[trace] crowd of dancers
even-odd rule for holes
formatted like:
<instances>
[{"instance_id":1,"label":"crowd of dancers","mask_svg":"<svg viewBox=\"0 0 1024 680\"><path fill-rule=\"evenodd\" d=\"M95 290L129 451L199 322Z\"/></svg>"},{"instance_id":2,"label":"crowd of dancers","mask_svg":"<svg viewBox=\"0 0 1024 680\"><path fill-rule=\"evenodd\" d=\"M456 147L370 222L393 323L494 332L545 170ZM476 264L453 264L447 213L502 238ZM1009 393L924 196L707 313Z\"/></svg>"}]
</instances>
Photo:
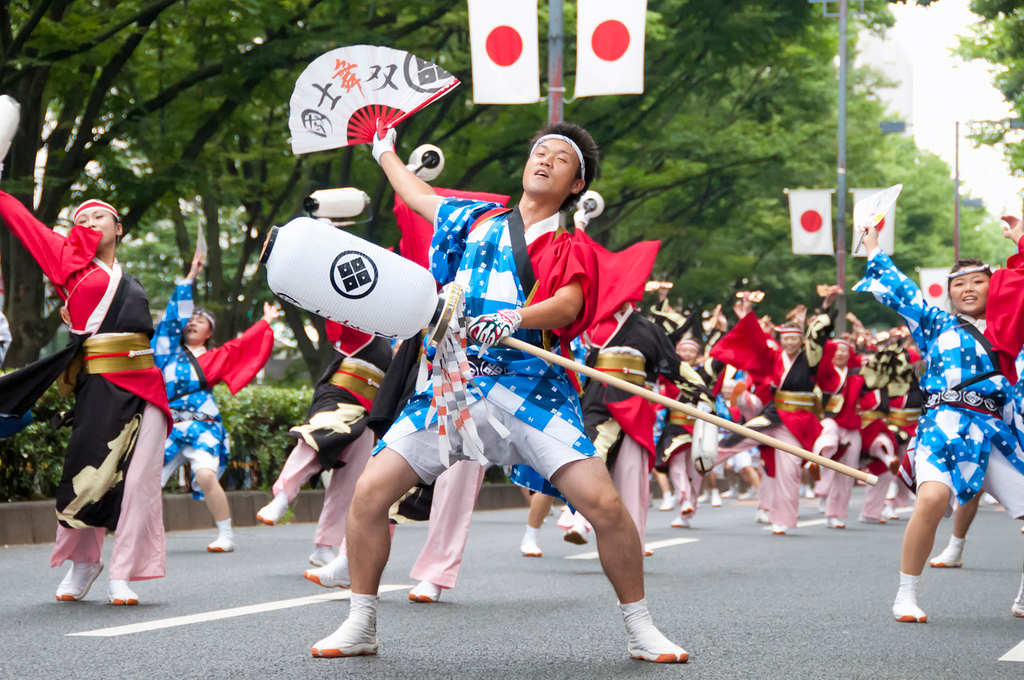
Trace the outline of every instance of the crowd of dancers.
<instances>
[{"instance_id":1,"label":"crowd of dancers","mask_svg":"<svg viewBox=\"0 0 1024 680\"><path fill-rule=\"evenodd\" d=\"M954 536L932 565L959 567L966 534L983 490L1003 505L1011 518L1024 518L1024 353L1024 231L1019 220L1007 217L1004 232L1017 248L1003 269L961 259L948 276L952 314L926 305L918 288L878 247L875 229L867 230L868 267L857 287L902 315L905 325L874 333L849 316L853 333L836 335L835 288L826 286L779 322L756 313L763 292L742 291L730 310L674 309L667 285L655 285L657 303L641 308L658 243L643 242L620 254L607 251L586 235L587 215L578 213L575 230L561 224L598 172L598 148L585 129L561 122L543 129L531 142L523 174L523 195L517 207L439 195L397 159L394 130L378 132L372 151L402 203L399 221L422 218L431 229L430 252L403 255L424 260L440 286L458 283L465 292L464 333L472 343L462 369L472 375L457 413L445 408L437 375L448 358L420 336L397 343L328 320L334 359L316 385L305 421L290 431L297 441L257 518L267 526L280 522L303 485L320 473L331 473L304 578L324 587L352 588L350 613L340 627L311 647L314 657L377 654L377 591L395 529L404 522L429 520L428 539L411 573L418 582L408 599L430 604L455 587L486 462L501 467L531 495L521 554L541 558L540 531L555 502L565 502L557 523L565 540L582 545L593 537L624 619L630 657L655 662L684 663L689 655L655 628L645 597L642 569L652 474L662 489L660 509L672 513L671 526L683 531L699 522L698 509L734 495L758 501L753 521L769 524L775 537L795 531L802 495L818 499L829 529L845 528L854 479L677 410L658 408L640 395L563 369L500 341L512 336L806 450L878 476L878 485L868 486L857 522L884 525L915 499L905 534L894 620L926 622L917 598L918 584L941 517L956 510ZM115 261L121 226L116 208L93 199L76 208L67 237L39 223L19 201L0 191L0 217L42 268L63 301L72 341L65 350L0 379L0 414L21 417L55 380L77 395L57 502L58 531L50 566L72 563L55 596L61 602L82 600L104 568L101 552L105 531L115 531L107 600L116 606L139 603L130 583L165 575L161 488L186 461L196 497L205 499L219 531L210 553L235 550L227 501L218 481L229 458L228 441L211 388L222 381L234 392L249 383L271 355L276 308L266 305L263 320L221 348L210 346L216 318L192 303L192 286L204 263L199 253L155 328L143 287ZM1011 613L1024 617L1024 576Z\"/></svg>"}]
</instances>

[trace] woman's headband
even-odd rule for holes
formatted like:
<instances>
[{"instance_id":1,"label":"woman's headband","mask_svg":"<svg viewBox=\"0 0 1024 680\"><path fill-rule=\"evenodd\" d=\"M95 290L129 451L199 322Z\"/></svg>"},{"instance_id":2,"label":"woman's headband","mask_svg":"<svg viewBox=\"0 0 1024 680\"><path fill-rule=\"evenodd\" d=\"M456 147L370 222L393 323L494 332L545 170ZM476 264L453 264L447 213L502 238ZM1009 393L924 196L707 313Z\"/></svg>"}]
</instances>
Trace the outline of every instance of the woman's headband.
<instances>
[{"instance_id":1,"label":"woman's headband","mask_svg":"<svg viewBox=\"0 0 1024 680\"><path fill-rule=\"evenodd\" d=\"M948 274L948 281L961 276L976 273L986 273L991 275L991 270L989 264L985 264L963 269Z\"/></svg>"},{"instance_id":2,"label":"woman's headband","mask_svg":"<svg viewBox=\"0 0 1024 680\"><path fill-rule=\"evenodd\" d=\"M538 146L543 142L548 140L555 139L562 141L570 145L575 152L579 161L580 171L580 176L585 179L585 163L583 154L580 148L573 140L566 136L558 134L548 134L540 137L535 143L531 149L530 155L532 156Z\"/></svg>"},{"instance_id":3,"label":"woman's headband","mask_svg":"<svg viewBox=\"0 0 1024 680\"><path fill-rule=\"evenodd\" d=\"M91 199L84 202L75 209L72 220L73 222L77 222L78 217L83 211L91 209L100 209L109 212L114 216L115 220L120 221L120 218L115 208L103 201L95 199Z\"/></svg>"}]
</instances>

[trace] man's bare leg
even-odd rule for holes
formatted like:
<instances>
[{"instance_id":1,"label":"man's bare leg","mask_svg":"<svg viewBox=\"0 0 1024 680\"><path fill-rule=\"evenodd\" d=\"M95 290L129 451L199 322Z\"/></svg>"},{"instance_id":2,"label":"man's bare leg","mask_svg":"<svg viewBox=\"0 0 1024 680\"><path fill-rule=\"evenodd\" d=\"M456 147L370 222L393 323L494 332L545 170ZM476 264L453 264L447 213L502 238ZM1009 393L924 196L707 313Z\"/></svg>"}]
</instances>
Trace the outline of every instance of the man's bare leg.
<instances>
[{"instance_id":1,"label":"man's bare leg","mask_svg":"<svg viewBox=\"0 0 1024 680\"><path fill-rule=\"evenodd\" d=\"M316 643L311 650L314 657L335 657L376 654L378 646L376 634L376 617L377 595L381 575L389 558L391 543L388 515L391 506L420 481L412 467L395 451L386 448L369 460L356 486L347 520L346 538L352 591L349 616L333 634Z\"/></svg>"},{"instance_id":2,"label":"man's bare leg","mask_svg":"<svg viewBox=\"0 0 1024 680\"><path fill-rule=\"evenodd\" d=\"M642 548L635 524L615 490L606 467L601 460L592 458L566 464L552 475L551 481L563 495L593 526L601 565L618 598L629 636L629 653L633 658L659 662L680 663L688 660L686 651L671 642L653 625L644 596Z\"/></svg>"}]
</instances>

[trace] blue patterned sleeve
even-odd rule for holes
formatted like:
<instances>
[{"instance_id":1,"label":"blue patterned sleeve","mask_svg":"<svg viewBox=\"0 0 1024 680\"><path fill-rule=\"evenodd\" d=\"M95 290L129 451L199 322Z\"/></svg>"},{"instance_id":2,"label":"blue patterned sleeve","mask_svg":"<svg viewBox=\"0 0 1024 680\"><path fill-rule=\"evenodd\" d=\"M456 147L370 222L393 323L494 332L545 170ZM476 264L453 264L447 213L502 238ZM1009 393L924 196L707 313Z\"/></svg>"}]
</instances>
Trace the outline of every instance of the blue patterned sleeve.
<instances>
[{"instance_id":1,"label":"blue patterned sleeve","mask_svg":"<svg viewBox=\"0 0 1024 680\"><path fill-rule=\"evenodd\" d=\"M1018 375L1018 379L1013 390L1013 395L1016 407L1018 413L1024 416L1024 348L1015 360L1015 365ZM1018 431L1018 435L1022 440L1022 445L1024 445L1024 432Z\"/></svg>"},{"instance_id":2,"label":"blue patterned sleeve","mask_svg":"<svg viewBox=\"0 0 1024 680\"><path fill-rule=\"evenodd\" d=\"M902 316L922 352L927 353L927 347L943 330L950 318L950 314L937 307L926 305L919 286L898 270L887 254L879 248L870 256L865 276L853 287L854 291L871 293L878 301L894 310Z\"/></svg>"},{"instance_id":3,"label":"blue patterned sleeve","mask_svg":"<svg viewBox=\"0 0 1024 680\"><path fill-rule=\"evenodd\" d=\"M177 285L160 322L156 329L151 343L154 350L154 359L157 366L162 370L173 355L180 344L183 331L194 311L192 282L182 282Z\"/></svg>"},{"instance_id":4,"label":"blue patterned sleeve","mask_svg":"<svg viewBox=\"0 0 1024 680\"><path fill-rule=\"evenodd\" d=\"M464 252L469 231L475 221L487 211L502 208L500 204L453 197L442 199L438 206L434 226L434 235L430 246L429 257L431 273L441 285L445 285L454 279Z\"/></svg>"}]
</instances>

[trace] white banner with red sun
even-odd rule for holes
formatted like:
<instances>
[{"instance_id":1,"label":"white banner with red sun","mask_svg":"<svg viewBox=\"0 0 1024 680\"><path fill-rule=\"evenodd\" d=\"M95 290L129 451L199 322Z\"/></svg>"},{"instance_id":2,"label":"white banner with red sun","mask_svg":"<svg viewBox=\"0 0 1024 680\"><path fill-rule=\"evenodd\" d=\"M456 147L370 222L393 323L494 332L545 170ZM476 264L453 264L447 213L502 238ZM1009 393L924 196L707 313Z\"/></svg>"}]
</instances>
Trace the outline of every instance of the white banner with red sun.
<instances>
[{"instance_id":1,"label":"white banner with red sun","mask_svg":"<svg viewBox=\"0 0 1024 680\"><path fill-rule=\"evenodd\" d=\"M644 90L644 56L647 1L643 0L579 0L577 7L577 53L575 97L627 94L641 94Z\"/></svg>"},{"instance_id":2,"label":"white banner with red sun","mask_svg":"<svg viewBox=\"0 0 1024 680\"><path fill-rule=\"evenodd\" d=\"M468 0L473 90L474 104L526 104L540 102L539 71L538 25L537 0Z\"/></svg>"},{"instance_id":3,"label":"white banner with red sun","mask_svg":"<svg viewBox=\"0 0 1024 680\"><path fill-rule=\"evenodd\" d=\"M832 196L835 190L788 190L790 210L793 254L804 254L834 255L832 231Z\"/></svg>"}]
</instances>

